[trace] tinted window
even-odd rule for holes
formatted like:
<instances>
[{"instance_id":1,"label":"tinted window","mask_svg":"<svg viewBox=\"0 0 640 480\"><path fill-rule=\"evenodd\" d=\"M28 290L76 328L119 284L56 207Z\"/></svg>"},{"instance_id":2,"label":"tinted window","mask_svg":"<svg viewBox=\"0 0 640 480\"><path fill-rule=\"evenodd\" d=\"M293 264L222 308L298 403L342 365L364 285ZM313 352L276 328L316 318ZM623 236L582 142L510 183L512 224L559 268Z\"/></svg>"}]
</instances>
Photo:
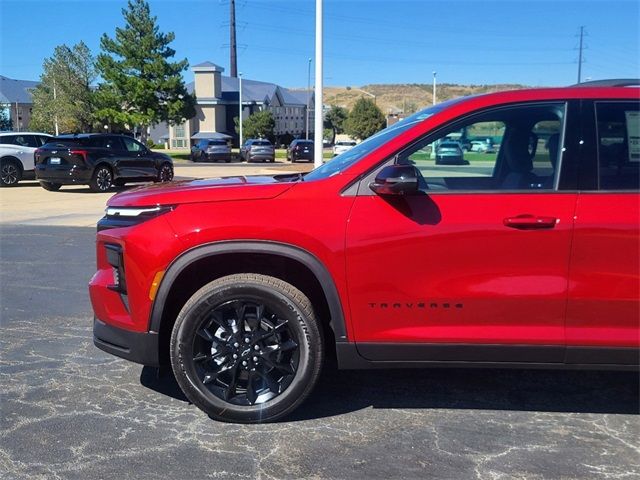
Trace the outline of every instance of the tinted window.
<instances>
[{"instance_id":1,"label":"tinted window","mask_svg":"<svg viewBox=\"0 0 640 480\"><path fill-rule=\"evenodd\" d=\"M255 141L251 144L253 145L262 146L269 146L271 145L269 141L259 140L260 141Z\"/></svg>"},{"instance_id":2,"label":"tinted window","mask_svg":"<svg viewBox=\"0 0 640 480\"><path fill-rule=\"evenodd\" d=\"M4 136L0 136L0 143L3 144L14 144L14 140L15 136L11 135L2 135Z\"/></svg>"},{"instance_id":3,"label":"tinted window","mask_svg":"<svg viewBox=\"0 0 640 480\"><path fill-rule=\"evenodd\" d=\"M122 137L121 140L123 141L126 148L129 152L141 152L145 150L145 147L141 144L134 140L128 137Z\"/></svg>"},{"instance_id":4,"label":"tinted window","mask_svg":"<svg viewBox=\"0 0 640 480\"><path fill-rule=\"evenodd\" d=\"M222 140L212 140L208 141L208 143L209 146L225 146L227 145L226 141Z\"/></svg>"},{"instance_id":5,"label":"tinted window","mask_svg":"<svg viewBox=\"0 0 640 480\"><path fill-rule=\"evenodd\" d=\"M37 136L38 142L39 140L40 145L43 145L49 142L51 138L52 137L41 136Z\"/></svg>"},{"instance_id":6,"label":"tinted window","mask_svg":"<svg viewBox=\"0 0 640 480\"><path fill-rule=\"evenodd\" d=\"M121 150L122 146L120 143L119 138L115 137L105 136L97 136L91 138L89 144L90 146L100 148L115 150Z\"/></svg>"},{"instance_id":7,"label":"tinted window","mask_svg":"<svg viewBox=\"0 0 640 480\"><path fill-rule=\"evenodd\" d=\"M599 189L604 190L638 190L640 186L640 118L639 104L635 102L619 102L614 103L597 103L596 108L598 144Z\"/></svg>"},{"instance_id":8,"label":"tinted window","mask_svg":"<svg viewBox=\"0 0 640 480\"><path fill-rule=\"evenodd\" d=\"M2 138L2 143L16 145L26 147L36 148L40 146L40 145L37 139L34 135L16 134L17 135L7 136Z\"/></svg>"}]
</instances>

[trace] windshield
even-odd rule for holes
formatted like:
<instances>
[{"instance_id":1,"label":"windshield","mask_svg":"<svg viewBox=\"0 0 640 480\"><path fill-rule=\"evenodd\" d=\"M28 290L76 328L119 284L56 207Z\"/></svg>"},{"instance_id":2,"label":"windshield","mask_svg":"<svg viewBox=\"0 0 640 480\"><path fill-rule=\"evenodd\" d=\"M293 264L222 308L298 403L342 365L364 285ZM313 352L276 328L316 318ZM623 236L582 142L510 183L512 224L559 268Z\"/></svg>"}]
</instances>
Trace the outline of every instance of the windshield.
<instances>
[{"instance_id":1,"label":"windshield","mask_svg":"<svg viewBox=\"0 0 640 480\"><path fill-rule=\"evenodd\" d=\"M462 98L447 101L420 111L371 136L359 144L341 154L338 155L323 165L305 175L304 181L323 179L341 173L373 151L402 133L426 119L460 101Z\"/></svg>"}]
</instances>

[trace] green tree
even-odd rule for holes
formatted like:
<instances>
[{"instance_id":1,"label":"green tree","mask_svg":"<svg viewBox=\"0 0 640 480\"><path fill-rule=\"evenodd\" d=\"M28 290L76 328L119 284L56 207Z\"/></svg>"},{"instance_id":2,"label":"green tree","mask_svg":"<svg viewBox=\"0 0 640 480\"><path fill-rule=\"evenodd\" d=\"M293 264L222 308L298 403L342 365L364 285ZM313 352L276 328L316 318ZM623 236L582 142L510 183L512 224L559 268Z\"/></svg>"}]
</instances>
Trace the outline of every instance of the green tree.
<instances>
[{"instance_id":1,"label":"green tree","mask_svg":"<svg viewBox=\"0 0 640 480\"><path fill-rule=\"evenodd\" d=\"M175 56L175 51L169 46L176 36L173 32L161 33L157 24L157 17L151 16L149 4L144 0L129 0L126 8L121 10L126 23L125 28L116 28L114 38L103 35L100 42L102 51L97 58L98 70L104 80L104 84L99 87L97 95L98 109L97 116L100 120L140 128L142 141L146 141L147 127L163 122L174 124L181 123L195 115L195 98L187 92L181 72L187 69L189 63L186 59L176 62L168 60Z\"/></svg>"},{"instance_id":2,"label":"green tree","mask_svg":"<svg viewBox=\"0 0 640 480\"><path fill-rule=\"evenodd\" d=\"M331 144L335 143L335 138L337 134L344 133L344 126L349 114L345 108L333 105L332 105L325 115L324 122L324 127L328 129L333 130L331 136L325 138L331 138Z\"/></svg>"},{"instance_id":3,"label":"green tree","mask_svg":"<svg viewBox=\"0 0 640 480\"><path fill-rule=\"evenodd\" d=\"M12 130L12 123L8 110L4 108L0 108L0 131L8 131Z\"/></svg>"},{"instance_id":4,"label":"green tree","mask_svg":"<svg viewBox=\"0 0 640 480\"><path fill-rule=\"evenodd\" d=\"M64 44L56 47L52 57L44 60L40 84L32 90L33 107L30 128L51 133L55 133L55 124L58 124L59 132L68 132L91 131L94 111L93 94L90 84L96 79L96 70L93 56L85 44L81 42L71 48Z\"/></svg>"},{"instance_id":5,"label":"green tree","mask_svg":"<svg viewBox=\"0 0 640 480\"><path fill-rule=\"evenodd\" d=\"M253 113L243 121L243 135L244 139L253 138L268 138L273 142L274 138L275 120L271 112L267 110L264 110ZM237 116L234 120L236 133L239 133Z\"/></svg>"},{"instance_id":6,"label":"green tree","mask_svg":"<svg viewBox=\"0 0 640 480\"><path fill-rule=\"evenodd\" d=\"M344 126L346 133L355 138L363 140L383 129L386 121L385 116L372 100L363 98L359 98L356 102L348 117Z\"/></svg>"}]
</instances>

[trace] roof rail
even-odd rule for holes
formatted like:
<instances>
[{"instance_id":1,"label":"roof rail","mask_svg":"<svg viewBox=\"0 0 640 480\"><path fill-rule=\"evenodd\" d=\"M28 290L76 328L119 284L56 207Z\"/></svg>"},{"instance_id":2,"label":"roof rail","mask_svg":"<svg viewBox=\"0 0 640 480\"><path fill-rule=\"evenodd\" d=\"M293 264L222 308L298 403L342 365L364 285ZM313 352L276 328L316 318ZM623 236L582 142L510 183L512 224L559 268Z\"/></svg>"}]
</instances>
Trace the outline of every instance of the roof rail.
<instances>
[{"instance_id":1,"label":"roof rail","mask_svg":"<svg viewBox=\"0 0 640 480\"><path fill-rule=\"evenodd\" d=\"M588 81L572 85L570 87L621 87L636 86L640 86L640 79L607 79L603 80Z\"/></svg>"}]
</instances>

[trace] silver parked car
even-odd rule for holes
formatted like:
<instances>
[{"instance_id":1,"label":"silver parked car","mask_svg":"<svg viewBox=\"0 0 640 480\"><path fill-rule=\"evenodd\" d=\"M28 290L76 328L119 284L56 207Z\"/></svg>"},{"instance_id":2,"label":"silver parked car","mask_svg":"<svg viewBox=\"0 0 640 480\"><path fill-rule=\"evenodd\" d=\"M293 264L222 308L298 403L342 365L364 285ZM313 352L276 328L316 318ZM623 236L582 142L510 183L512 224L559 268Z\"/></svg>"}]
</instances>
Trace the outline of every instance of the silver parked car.
<instances>
[{"instance_id":1,"label":"silver parked car","mask_svg":"<svg viewBox=\"0 0 640 480\"><path fill-rule=\"evenodd\" d=\"M191 160L195 162L201 161L205 162L210 161L220 161L231 162L231 148L228 142L223 139L202 139L193 146L191 150Z\"/></svg>"},{"instance_id":2,"label":"silver parked car","mask_svg":"<svg viewBox=\"0 0 640 480\"><path fill-rule=\"evenodd\" d=\"M275 149L269 140L263 139L248 139L242 146L240 150L240 155L242 159L248 162L259 161L275 162Z\"/></svg>"}]
</instances>

